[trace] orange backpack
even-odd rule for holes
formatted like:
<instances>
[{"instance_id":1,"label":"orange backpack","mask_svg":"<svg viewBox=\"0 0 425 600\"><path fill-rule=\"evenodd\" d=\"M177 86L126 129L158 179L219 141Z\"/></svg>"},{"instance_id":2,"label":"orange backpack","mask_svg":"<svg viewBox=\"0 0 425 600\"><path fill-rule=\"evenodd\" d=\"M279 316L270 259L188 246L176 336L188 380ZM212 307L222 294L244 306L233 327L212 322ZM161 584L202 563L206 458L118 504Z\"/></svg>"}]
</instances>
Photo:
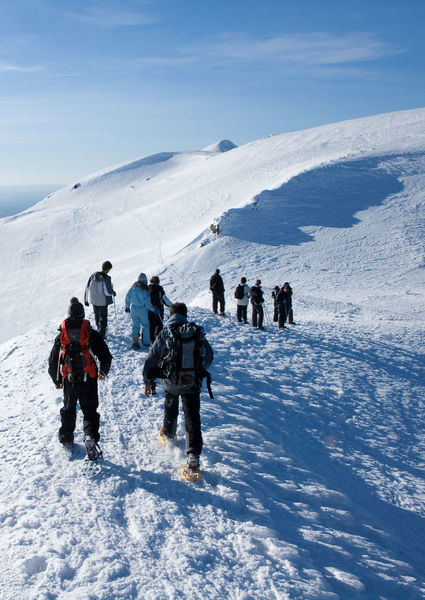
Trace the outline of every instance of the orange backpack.
<instances>
[{"instance_id":1,"label":"orange backpack","mask_svg":"<svg viewBox=\"0 0 425 600\"><path fill-rule=\"evenodd\" d=\"M71 381L86 381L87 377L96 378L97 372L97 367L90 350L89 341L90 324L88 320L84 319L79 327L70 327L64 319L61 325L60 331L62 374L64 379Z\"/></svg>"}]
</instances>

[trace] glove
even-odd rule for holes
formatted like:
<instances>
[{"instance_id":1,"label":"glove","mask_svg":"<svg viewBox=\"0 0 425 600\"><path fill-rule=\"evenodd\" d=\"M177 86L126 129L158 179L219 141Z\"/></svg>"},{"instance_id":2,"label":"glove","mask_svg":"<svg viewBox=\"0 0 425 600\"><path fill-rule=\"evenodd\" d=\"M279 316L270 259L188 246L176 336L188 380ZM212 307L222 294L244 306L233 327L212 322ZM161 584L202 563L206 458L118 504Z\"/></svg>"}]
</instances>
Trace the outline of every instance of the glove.
<instances>
[{"instance_id":1,"label":"glove","mask_svg":"<svg viewBox=\"0 0 425 600\"><path fill-rule=\"evenodd\" d=\"M116 292L114 291L113 290L112 294L115 298L116 296Z\"/></svg>"},{"instance_id":2,"label":"glove","mask_svg":"<svg viewBox=\"0 0 425 600\"><path fill-rule=\"evenodd\" d=\"M89 302L85 301L84 303L86 307L89 307Z\"/></svg>"},{"instance_id":3,"label":"glove","mask_svg":"<svg viewBox=\"0 0 425 600\"><path fill-rule=\"evenodd\" d=\"M160 315L160 311L161 312L159 308L154 307L154 311L151 311L155 313L154 314Z\"/></svg>"},{"instance_id":4,"label":"glove","mask_svg":"<svg viewBox=\"0 0 425 600\"><path fill-rule=\"evenodd\" d=\"M125 310L126 313L130 313L130 308L126 307Z\"/></svg>"}]
</instances>

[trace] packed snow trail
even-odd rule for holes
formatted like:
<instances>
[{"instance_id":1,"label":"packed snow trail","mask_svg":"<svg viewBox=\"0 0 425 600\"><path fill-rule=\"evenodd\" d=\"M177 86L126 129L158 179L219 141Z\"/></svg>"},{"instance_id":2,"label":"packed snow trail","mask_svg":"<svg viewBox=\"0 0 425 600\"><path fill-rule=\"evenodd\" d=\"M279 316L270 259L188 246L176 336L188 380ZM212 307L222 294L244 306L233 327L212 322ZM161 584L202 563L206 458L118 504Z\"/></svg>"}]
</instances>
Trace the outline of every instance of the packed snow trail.
<instances>
[{"instance_id":1,"label":"packed snow trail","mask_svg":"<svg viewBox=\"0 0 425 600\"><path fill-rule=\"evenodd\" d=\"M269 322L265 333L236 323L234 318L218 319L203 309L192 309L190 317L203 325L216 355L212 368L214 399L203 393L202 412L204 443L202 479L195 484L182 481L178 467L184 460L184 431L180 423L176 448L163 450L156 436L162 420L162 386L153 399L143 397L142 365L147 352L130 351L130 319L119 310L117 323L112 313L108 340L114 359L109 378L100 385L101 443L105 458L98 468L84 462L81 416L76 423L77 452L70 458L56 441L62 392L54 389L47 374L47 357L59 324L51 324L0 346L0 374L4 389L1 422L0 468L3 483L0 548L3 558L0 582L3 600L100 599L126 599L228 598L233 600L274 599L417 599L425 595L425 570L423 563L425 497L423 413L425 379L422 353L370 335L356 322L302 323L281 333Z\"/></svg>"}]
</instances>

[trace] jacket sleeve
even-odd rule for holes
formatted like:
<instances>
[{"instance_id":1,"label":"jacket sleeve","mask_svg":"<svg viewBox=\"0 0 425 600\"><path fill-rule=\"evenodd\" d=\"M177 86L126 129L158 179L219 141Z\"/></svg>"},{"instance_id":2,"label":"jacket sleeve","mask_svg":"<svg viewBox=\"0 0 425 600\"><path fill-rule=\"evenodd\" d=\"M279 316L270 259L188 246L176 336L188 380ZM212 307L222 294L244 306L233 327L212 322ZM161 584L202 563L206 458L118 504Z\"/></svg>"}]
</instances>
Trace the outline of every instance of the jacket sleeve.
<instances>
[{"instance_id":1,"label":"jacket sleeve","mask_svg":"<svg viewBox=\"0 0 425 600\"><path fill-rule=\"evenodd\" d=\"M149 384L151 380L150 374L152 370L157 369L165 347L165 330L163 330L157 337L151 347L145 362L143 369L143 379L145 384Z\"/></svg>"},{"instance_id":2,"label":"jacket sleeve","mask_svg":"<svg viewBox=\"0 0 425 600\"><path fill-rule=\"evenodd\" d=\"M165 293L162 296L161 301L162 299L162 303L168 307L171 307L172 303L173 304L171 300L167 297Z\"/></svg>"},{"instance_id":3,"label":"jacket sleeve","mask_svg":"<svg viewBox=\"0 0 425 600\"><path fill-rule=\"evenodd\" d=\"M130 288L127 293L125 299L125 307L129 309L132 302L132 292L133 288Z\"/></svg>"},{"instance_id":4,"label":"jacket sleeve","mask_svg":"<svg viewBox=\"0 0 425 600\"><path fill-rule=\"evenodd\" d=\"M93 352L100 361L100 371L103 375L107 375L110 369L110 366L113 358L105 341L102 335L98 332L92 329L90 332L90 345Z\"/></svg>"},{"instance_id":5,"label":"jacket sleeve","mask_svg":"<svg viewBox=\"0 0 425 600\"><path fill-rule=\"evenodd\" d=\"M105 286L107 291L107 295L111 296L115 295L111 277L109 275L105 275L107 276L104 276L105 282Z\"/></svg>"},{"instance_id":6,"label":"jacket sleeve","mask_svg":"<svg viewBox=\"0 0 425 600\"><path fill-rule=\"evenodd\" d=\"M48 372L52 380L55 385L59 385L62 381L62 376L59 370L59 376L58 371L60 355L60 337L59 334L56 338L51 351L48 362Z\"/></svg>"},{"instance_id":7,"label":"jacket sleeve","mask_svg":"<svg viewBox=\"0 0 425 600\"><path fill-rule=\"evenodd\" d=\"M84 294L84 302L89 302L88 295L89 291L89 287L91 282L93 278L93 275L91 275L87 283Z\"/></svg>"},{"instance_id":8,"label":"jacket sleeve","mask_svg":"<svg viewBox=\"0 0 425 600\"><path fill-rule=\"evenodd\" d=\"M201 351L203 356L203 360L204 366L207 370L209 367L212 363L214 358L214 354L211 346L206 338L204 338L203 342L202 340Z\"/></svg>"}]
</instances>

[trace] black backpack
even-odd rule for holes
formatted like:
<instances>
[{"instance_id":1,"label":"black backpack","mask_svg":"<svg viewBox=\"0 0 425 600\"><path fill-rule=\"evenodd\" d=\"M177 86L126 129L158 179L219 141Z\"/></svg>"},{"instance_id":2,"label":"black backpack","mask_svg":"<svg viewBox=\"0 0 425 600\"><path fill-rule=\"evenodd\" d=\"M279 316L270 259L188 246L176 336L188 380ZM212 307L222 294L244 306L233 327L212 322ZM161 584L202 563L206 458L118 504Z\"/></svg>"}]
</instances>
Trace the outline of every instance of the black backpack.
<instances>
[{"instance_id":1,"label":"black backpack","mask_svg":"<svg viewBox=\"0 0 425 600\"><path fill-rule=\"evenodd\" d=\"M236 299L243 299L244 295L244 287L242 284L238 284L235 290L235 291L234 295Z\"/></svg>"},{"instance_id":2,"label":"black backpack","mask_svg":"<svg viewBox=\"0 0 425 600\"><path fill-rule=\"evenodd\" d=\"M201 387L203 378L206 378L208 390L211 398L213 397L210 385L211 381L211 376L204 366L203 361L201 332L202 328L193 323L186 323L179 325L173 325L166 328L166 349L163 357L159 364L161 375L160 377L167 380L167 387L171 392L176 394L189 393L196 391Z\"/></svg>"},{"instance_id":3,"label":"black backpack","mask_svg":"<svg viewBox=\"0 0 425 600\"><path fill-rule=\"evenodd\" d=\"M254 287L251 287L250 294L254 304L258 305L264 302L263 294L262 289L256 286L252 286Z\"/></svg>"},{"instance_id":4,"label":"black backpack","mask_svg":"<svg viewBox=\"0 0 425 600\"><path fill-rule=\"evenodd\" d=\"M148 286L149 288L151 303L152 305L159 308L162 306L162 298L164 294L164 290L163 290L162 286L155 284L151 284Z\"/></svg>"}]
</instances>

